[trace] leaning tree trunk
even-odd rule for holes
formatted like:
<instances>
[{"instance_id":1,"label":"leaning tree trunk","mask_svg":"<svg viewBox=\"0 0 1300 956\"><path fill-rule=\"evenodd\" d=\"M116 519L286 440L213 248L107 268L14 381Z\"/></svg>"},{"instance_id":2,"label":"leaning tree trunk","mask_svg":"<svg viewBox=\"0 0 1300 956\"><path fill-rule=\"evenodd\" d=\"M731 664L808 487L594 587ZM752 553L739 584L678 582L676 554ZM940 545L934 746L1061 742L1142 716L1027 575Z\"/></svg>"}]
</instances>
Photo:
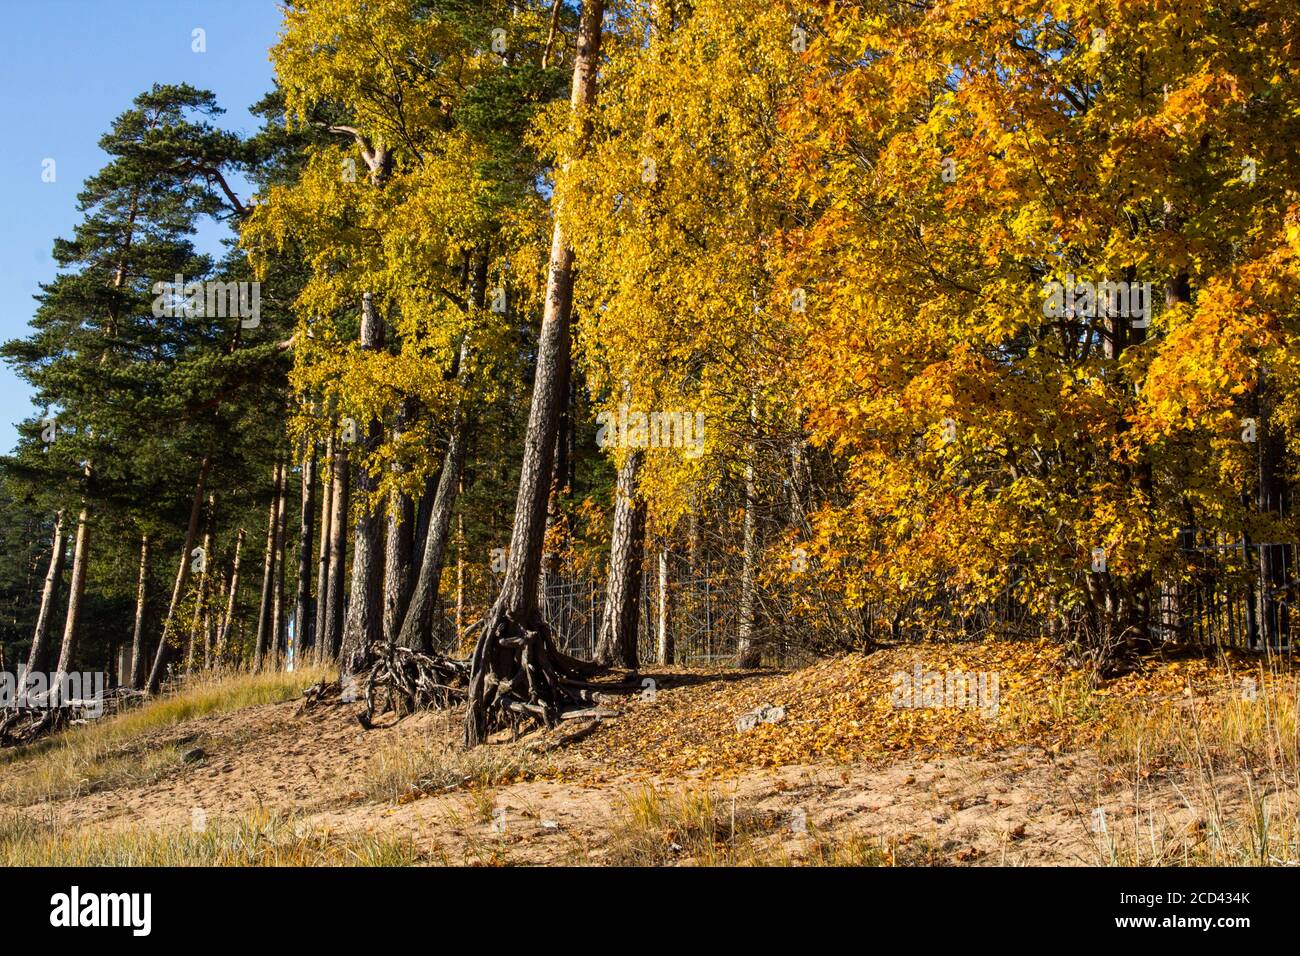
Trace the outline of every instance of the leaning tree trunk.
<instances>
[{"instance_id":1,"label":"leaning tree trunk","mask_svg":"<svg viewBox=\"0 0 1300 956\"><path fill-rule=\"evenodd\" d=\"M342 668L345 675L353 673L370 647L383 639L383 523L377 513L375 497L375 482L368 467L368 458L377 446L380 434L380 424L373 420L367 425L367 433L357 472L357 484L360 501L355 527L352 568L352 582L341 651ZM363 349L373 351L382 348L384 339L384 324L374 304L372 294L368 292L363 295L360 344Z\"/></svg>"},{"instance_id":2,"label":"leaning tree trunk","mask_svg":"<svg viewBox=\"0 0 1300 956\"><path fill-rule=\"evenodd\" d=\"M202 462L192 501L189 520L181 556L168 611L164 621L157 649L145 689L150 694L156 693L161 686L170 649L170 640L181 600L189 577L191 562L191 554L197 534L207 478L211 467L211 457L205 457Z\"/></svg>"},{"instance_id":3,"label":"leaning tree trunk","mask_svg":"<svg viewBox=\"0 0 1300 956\"><path fill-rule=\"evenodd\" d=\"M321 641L326 632L327 593L330 568L330 550L333 492L334 486L332 468L335 456L335 431L331 430L327 438L322 459L326 469L322 474L319 547L318 554L315 602L315 620L311 636L314 659L320 660Z\"/></svg>"},{"instance_id":4,"label":"leaning tree trunk","mask_svg":"<svg viewBox=\"0 0 1300 956\"><path fill-rule=\"evenodd\" d=\"M646 506L638 491L638 477L642 454L636 449L627 452L618 474L605 603L596 649L596 662L606 666L621 665L630 669L638 668L638 631L644 550Z\"/></svg>"},{"instance_id":5,"label":"leaning tree trunk","mask_svg":"<svg viewBox=\"0 0 1300 956\"><path fill-rule=\"evenodd\" d=\"M456 499L461 488L468 435L467 412L462 403L455 408L448 442L429 514L428 526L424 530L423 547L416 576L397 637L397 643L414 650L432 651L434 616L438 606L439 591ZM482 308L486 300L487 257L485 252L475 266L469 283L467 302L471 315L475 308ZM469 343L467 335L461 342L455 366L459 373L467 374Z\"/></svg>"},{"instance_id":6,"label":"leaning tree trunk","mask_svg":"<svg viewBox=\"0 0 1300 956\"><path fill-rule=\"evenodd\" d=\"M63 636L56 668L56 677L61 678L71 666L75 652L81 606L84 595L88 558L89 518L88 509L83 507L79 515L73 557L68 603Z\"/></svg>"},{"instance_id":7,"label":"leaning tree trunk","mask_svg":"<svg viewBox=\"0 0 1300 956\"><path fill-rule=\"evenodd\" d=\"M398 644L413 649L430 650L434 614L437 608L438 594L455 503L465 456L465 425L458 409L452 428L433 504L419 571L397 639Z\"/></svg>"},{"instance_id":8,"label":"leaning tree trunk","mask_svg":"<svg viewBox=\"0 0 1300 956\"><path fill-rule=\"evenodd\" d=\"M216 642L215 655L217 666L221 667L227 650L229 637L234 619L240 575L242 545L246 534L245 529L240 528L237 534L231 572L227 604Z\"/></svg>"},{"instance_id":9,"label":"leaning tree trunk","mask_svg":"<svg viewBox=\"0 0 1300 956\"><path fill-rule=\"evenodd\" d=\"M145 677L144 638L148 605L148 587L151 541L149 534L143 534L141 540L141 550L138 579L136 607L134 620L129 678L129 687L134 690L139 690Z\"/></svg>"},{"instance_id":10,"label":"leaning tree trunk","mask_svg":"<svg viewBox=\"0 0 1300 956\"><path fill-rule=\"evenodd\" d=\"M298 564L294 619L295 639L295 657L300 660L311 642L311 628L308 619L312 616L311 599L311 577L313 526L315 510L314 503L316 476L316 456L314 443L308 441L304 451L302 478Z\"/></svg>"},{"instance_id":11,"label":"leaning tree trunk","mask_svg":"<svg viewBox=\"0 0 1300 956\"><path fill-rule=\"evenodd\" d=\"M568 358L574 257L558 216L554 220L542 327L538 344L537 365L524 450L508 564L502 591L486 619L472 658L464 741L469 747L484 742L494 724L522 712L554 725L568 696L560 684L575 668L556 648L538 610L537 599L548 498L562 394L561 387ZM583 116L593 102L604 9L603 0L583 0L571 90L572 120L580 124L573 159L582 154L589 131Z\"/></svg>"},{"instance_id":12,"label":"leaning tree trunk","mask_svg":"<svg viewBox=\"0 0 1300 956\"><path fill-rule=\"evenodd\" d=\"M51 649L50 644L50 621L53 615L63 571L65 556L65 535L64 512L58 511L53 533L51 557L43 587L40 606L33 634L33 638L27 662L28 673L43 672L48 668Z\"/></svg>"},{"instance_id":13,"label":"leaning tree trunk","mask_svg":"<svg viewBox=\"0 0 1300 956\"><path fill-rule=\"evenodd\" d=\"M258 624L255 641L253 664L254 670L261 670L271 642L271 631L277 535L277 517L283 492L284 476L284 465L277 461L273 471L273 493L268 510L266 546L264 554L264 570L259 605Z\"/></svg>"},{"instance_id":14,"label":"leaning tree trunk","mask_svg":"<svg viewBox=\"0 0 1300 956\"><path fill-rule=\"evenodd\" d=\"M346 542L349 489L349 462L345 442L341 440L335 442L331 499L332 505L330 533L329 572L326 587L325 627L318 642L321 661L327 663L334 661L338 653L342 631L345 578Z\"/></svg>"}]
</instances>

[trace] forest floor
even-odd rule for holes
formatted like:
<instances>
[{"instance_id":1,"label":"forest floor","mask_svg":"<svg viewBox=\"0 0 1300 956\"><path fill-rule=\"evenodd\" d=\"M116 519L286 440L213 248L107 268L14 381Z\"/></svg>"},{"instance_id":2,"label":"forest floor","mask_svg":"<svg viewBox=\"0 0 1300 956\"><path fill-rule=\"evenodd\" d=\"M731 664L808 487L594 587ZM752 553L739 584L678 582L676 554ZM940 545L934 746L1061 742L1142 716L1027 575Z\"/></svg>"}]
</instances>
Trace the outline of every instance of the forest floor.
<instances>
[{"instance_id":1,"label":"forest floor","mask_svg":"<svg viewBox=\"0 0 1300 956\"><path fill-rule=\"evenodd\" d=\"M111 862L537 864L1255 864L1300 862L1298 668L1248 655L1150 658L1096 691L1061 662L1059 649L1045 643L989 643L888 647L866 655L843 655L789 673L647 668L636 681L655 683L612 704L622 715L498 738L473 752L460 749L460 711L383 718L369 731L356 721L357 704L258 703L142 729L64 761L69 770L41 777L41 763L87 729L31 753L6 753L0 765L0 862ZM960 673L986 693L979 701L899 698L905 680ZM741 730L736 720L766 704L773 720Z\"/></svg>"}]
</instances>

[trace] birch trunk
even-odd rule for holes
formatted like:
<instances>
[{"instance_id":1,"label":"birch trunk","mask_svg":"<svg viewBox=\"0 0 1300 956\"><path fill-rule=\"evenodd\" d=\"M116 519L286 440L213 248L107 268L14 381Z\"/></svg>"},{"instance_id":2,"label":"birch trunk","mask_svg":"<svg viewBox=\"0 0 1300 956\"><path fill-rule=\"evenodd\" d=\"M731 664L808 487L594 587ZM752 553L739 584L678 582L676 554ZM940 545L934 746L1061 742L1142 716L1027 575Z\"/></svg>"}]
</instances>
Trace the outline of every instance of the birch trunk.
<instances>
[{"instance_id":1,"label":"birch trunk","mask_svg":"<svg viewBox=\"0 0 1300 956\"><path fill-rule=\"evenodd\" d=\"M335 433L331 430L325 445L323 460L330 476L322 475L319 546L315 601L315 619L311 637L314 658L319 662L321 658L321 642L328 628L326 623L328 582L330 570L330 545L332 524L333 480L332 470L335 454Z\"/></svg>"},{"instance_id":2,"label":"birch trunk","mask_svg":"<svg viewBox=\"0 0 1300 956\"><path fill-rule=\"evenodd\" d=\"M253 657L253 669L258 672L263 668L270 643L275 566L277 517L284 479L284 465L278 461L273 470L273 494L268 508L267 529L262 585L260 594L258 622Z\"/></svg>"},{"instance_id":3,"label":"birch trunk","mask_svg":"<svg viewBox=\"0 0 1300 956\"><path fill-rule=\"evenodd\" d=\"M145 678L144 633L146 624L148 601L148 583L151 548L151 542L149 534L143 534L141 540L141 551L139 567L136 604L131 651L131 658L128 685L131 689L139 690Z\"/></svg>"},{"instance_id":4,"label":"birch trunk","mask_svg":"<svg viewBox=\"0 0 1300 956\"><path fill-rule=\"evenodd\" d=\"M638 477L642 455L639 450L630 450L626 455L618 473L613 529L606 588L606 599L596 649L596 661L605 666L621 665L630 669L638 668L638 650L637 645L644 548L646 507L638 492Z\"/></svg>"},{"instance_id":5,"label":"birch trunk","mask_svg":"<svg viewBox=\"0 0 1300 956\"><path fill-rule=\"evenodd\" d=\"M43 585L40 606L34 629L32 642L27 662L27 669L29 673L47 670L50 662L50 622L53 615L63 571L66 549L63 511L58 511L53 533L51 557Z\"/></svg>"}]
</instances>

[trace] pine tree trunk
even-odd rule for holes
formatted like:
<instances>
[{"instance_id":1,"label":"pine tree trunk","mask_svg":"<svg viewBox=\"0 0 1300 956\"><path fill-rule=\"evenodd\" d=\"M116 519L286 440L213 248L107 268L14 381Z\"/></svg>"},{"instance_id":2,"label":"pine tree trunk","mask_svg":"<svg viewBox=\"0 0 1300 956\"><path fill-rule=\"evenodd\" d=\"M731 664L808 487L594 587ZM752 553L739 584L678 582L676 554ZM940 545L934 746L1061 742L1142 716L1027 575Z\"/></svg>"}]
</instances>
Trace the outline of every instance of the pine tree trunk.
<instances>
[{"instance_id":1,"label":"pine tree trunk","mask_svg":"<svg viewBox=\"0 0 1300 956\"><path fill-rule=\"evenodd\" d=\"M64 511L58 511L53 533L51 558L44 581L40 605L27 662L27 672L32 673L47 671L51 658L50 622L53 615L62 576L66 549L65 540Z\"/></svg>"},{"instance_id":2,"label":"pine tree trunk","mask_svg":"<svg viewBox=\"0 0 1300 956\"><path fill-rule=\"evenodd\" d=\"M630 669L638 668L638 630L644 549L646 507L638 492L638 477L642 454L638 449L627 452L618 473L611 548L606 588L606 599L596 649L596 662L606 666L621 665Z\"/></svg>"},{"instance_id":3,"label":"pine tree trunk","mask_svg":"<svg viewBox=\"0 0 1300 956\"><path fill-rule=\"evenodd\" d=\"M325 629L320 644L321 662L333 662L338 656L343 623L347 526L349 498L349 462L345 443L340 440L335 443L335 458L333 466L329 567L326 596Z\"/></svg>"},{"instance_id":4,"label":"pine tree trunk","mask_svg":"<svg viewBox=\"0 0 1300 956\"><path fill-rule=\"evenodd\" d=\"M253 659L253 669L258 672L264 667L271 642L271 631L277 533L277 519L284 479L284 465L277 462L273 470L273 493L268 509L266 544L264 555L264 568L259 605L259 612Z\"/></svg>"},{"instance_id":5,"label":"pine tree trunk","mask_svg":"<svg viewBox=\"0 0 1300 956\"><path fill-rule=\"evenodd\" d=\"M385 642L395 642L411 595L412 581L413 542L415 531L416 508L410 495L400 490L394 490L387 513L384 570L383 601L383 638ZM393 433L395 444L414 413L409 404L403 409ZM394 463L394 472L404 470Z\"/></svg>"},{"instance_id":6,"label":"pine tree trunk","mask_svg":"<svg viewBox=\"0 0 1300 956\"><path fill-rule=\"evenodd\" d=\"M322 461L325 467L322 473L321 491L320 528L315 600L315 620L311 635L314 661L320 663L322 639L328 629L326 621L332 523L333 492L334 484L332 472L335 456L335 435L332 429L326 441Z\"/></svg>"},{"instance_id":7,"label":"pine tree trunk","mask_svg":"<svg viewBox=\"0 0 1300 956\"><path fill-rule=\"evenodd\" d=\"M384 525L377 512L377 503L374 499L375 482L367 465L367 460L379 442L380 424L372 420L367 427L367 434L356 477L360 506L355 524L350 597L343 633L341 655L343 674L351 674L357 670L369 648L383 639L383 597ZM360 346L366 350L377 350L383 346L384 326L369 292L363 295Z\"/></svg>"},{"instance_id":8,"label":"pine tree trunk","mask_svg":"<svg viewBox=\"0 0 1300 956\"><path fill-rule=\"evenodd\" d=\"M302 481L298 563L294 620L295 640L295 659L300 662L306 661L304 655L311 644L311 619L313 615L311 593L313 525L315 513L316 452L314 443L309 443L305 449L302 471Z\"/></svg>"},{"instance_id":9,"label":"pine tree trunk","mask_svg":"<svg viewBox=\"0 0 1300 956\"><path fill-rule=\"evenodd\" d=\"M537 591L559 413L564 396L560 390L569 347L574 258L558 216L554 219L542 326L538 342L537 365L524 450L508 564L502 591L487 617L473 655L465 723L465 742L470 747L485 741L492 726L516 711L513 705L553 725L566 698L559 682L574 666L555 650L549 631L537 611ZM593 103L604 10L603 0L583 0L571 90L571 113L577 123ZM580 124L575 144L575 158L584 151L589 129Z\"/></svg>"},{"instance_id":10,"label":"pine tree trunk","mask_svg":"<svg viewBox=\"0 0 1300 956\"><path fill-rule=\"evenodd\" d=\"M139 690L145 678L144 633L146 625L148 603L148 586L151 546L151 539L147 533L141 536L141 546L136 603L131 650L131 661L129 675L129 688Z\"/></svg>"},{"instance_id":11,"label":"pine tree trunk","mask_svg":"<svg viewBox=\"0 0 1300 956\"><path fill-rule=\"evenodd\" d=\"M156 693L161 686L164 677L167 660L170 654L170 639L174 630L178 611L190 573L191 555L197 535L207 477L211 467L211 458L205 457L202 462L191 506L190 515L180 561L169 607L163 626L154 660L145 689L150 694Z\"/></svg>"},{"instance_id":12,"label":"pine tree trunk","mask_svg":"<svg viewBox=\"0 0 1300 956\"><path fill-rule=\"evenodd\" d=\"M242 546L246 532L240 527L237 536L233 558L226 610L219 631L216 643L215 655L219 667L224 661L228 646L229 638L234 619L240 576Z\"/></svg>"},{"instance_id":13,"label":"pine tree trunk","mask_svg":"<svg viewBox=\"0 0 1300 956\"><path fill-rule=\"evenodd\" d=\"M437 610L438 594L455 503L465 456L466 428L458 410L451 432L432 508L419 570L397 640L402 646L427 651L431 649L434 614Z\"/></svg>"}]
</instances>

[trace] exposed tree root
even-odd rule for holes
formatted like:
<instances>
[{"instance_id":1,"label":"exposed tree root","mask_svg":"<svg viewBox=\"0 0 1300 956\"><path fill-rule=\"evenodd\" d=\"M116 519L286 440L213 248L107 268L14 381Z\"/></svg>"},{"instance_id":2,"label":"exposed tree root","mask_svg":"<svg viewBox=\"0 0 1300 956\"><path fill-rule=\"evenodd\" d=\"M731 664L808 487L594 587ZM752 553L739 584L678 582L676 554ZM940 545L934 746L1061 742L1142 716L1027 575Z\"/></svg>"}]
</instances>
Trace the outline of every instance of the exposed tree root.
<instances>
[{"instance_id":1,"label":"exposed tree root","mask_svg":"<svg viewBox=\"0 0 1300 956\"><path fill-rule=\"evenodd\" d=\"M383 708L377 713L396 712L400 717L422 709L445 708L464 699L469 678L468 663L441 656L428 655L397 644L387 643L372 649L372 661L364 680L365 709L357 718L368 729L376 713L377 701L382 698Z\"/></svg>"},{"instance_id":2,"label":"exposed tree root","mask_svg":"<svg viewBox=\"0 0 1300 956\"><path fill-rule=\"evenodd\" d=\"M45 705L45 695L33 695L34 706L30 704L0 708L0 747L18 746L32 743L39 739L69 727L84 725L110 712L115 712L130 703L138 703L147 696L141 692L124 689L115 689L94 700L69 699L56 706Z\"/></svg>"},{"instance_id":3,"label":"exposed tree root","mask_svg":"<svg viewBox=\"0 0 1300 956\"><path fill-rule=\"evenodd\" d=\"M326 703L351 703L361 698L365 708L356 714L358 721L369 730L376 715L393 712L401 717L423 709L447 707L464 700L469 679L468 663L439 655L429 655L398 644L385 643L372 646L368 651L354 656L355 670L336 681L319 683L303 690L304 701L300 713Z\"/></svg>"},{"instance_id":4,"label":"exposed tree root","mask_svg":"<svg viewBox=\"0 0 1300 956\"><path fill-rule=\"evenodd\" d=\"M398 644L382 643L355 657L353 673L332 682L315 684L304 691L301 713L327 703L364 702L356 718L368 730L377 716L392 712L402 717L423 709L444 709L467 701L466 742L469 747L486 740L493 731L506 728L518 731L522 724L535 721L549 728L567 719L599 719L617 716L619 712L600 705L605 693L639 689L633 684L599 685L585 679L603 671L600 665L572 658L557 649L544 622L531 629L521 627L496 610L489 617L472 660L467 661L423 653Z\"/></svg>"},{"instance_id":5,"label":"exposed tree root","mask_svg":"<svg viewBox=\"0 0 1300 956\"><path fill-rule=\"evenodd\" d=\"M465 729L465 744L470 747L486 741L491 732L506 726L517 728L520 718L532 718L551 728L564 718L610 716L614 714L592 706L598 702L597 694L583 679L602 670L601 666L572 658L556 649L548 626L541 619L524 624L512 620L498 604L487 617L471 662Z\"/></svg>"}]
</instances>

